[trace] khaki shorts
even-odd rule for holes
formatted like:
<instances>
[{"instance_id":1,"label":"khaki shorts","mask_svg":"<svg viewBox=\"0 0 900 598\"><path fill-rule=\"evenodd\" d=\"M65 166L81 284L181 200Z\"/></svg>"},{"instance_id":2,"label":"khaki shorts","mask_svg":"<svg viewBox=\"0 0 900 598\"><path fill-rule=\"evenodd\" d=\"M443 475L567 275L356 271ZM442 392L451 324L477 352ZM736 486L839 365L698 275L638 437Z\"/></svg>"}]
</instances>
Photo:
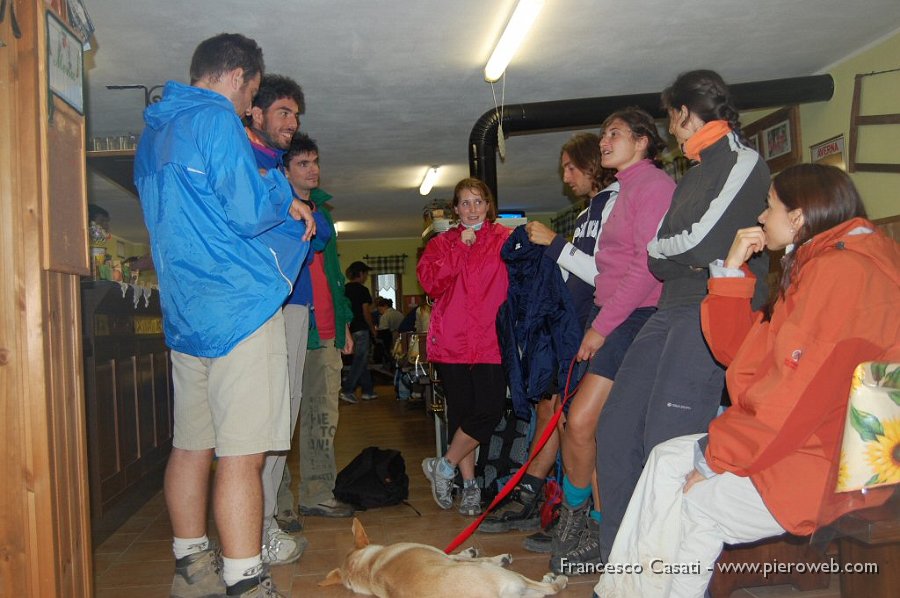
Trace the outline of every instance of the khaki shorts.
<instances>
[{"instance_id":1,"label":"khaki shorts","mask_svg":"<svg viewBox=\"0 0 900 598\"><path fill-rule=\"evenodd\" d=\"M290 405L284 320L280 308L275 315L252 334L235 346L229 354L216 358L202 358L172 351L174 394L174 447L186 450L202 450L215 448L217 456L236 456L290 449Z\"/></svg>"}]
</instances>

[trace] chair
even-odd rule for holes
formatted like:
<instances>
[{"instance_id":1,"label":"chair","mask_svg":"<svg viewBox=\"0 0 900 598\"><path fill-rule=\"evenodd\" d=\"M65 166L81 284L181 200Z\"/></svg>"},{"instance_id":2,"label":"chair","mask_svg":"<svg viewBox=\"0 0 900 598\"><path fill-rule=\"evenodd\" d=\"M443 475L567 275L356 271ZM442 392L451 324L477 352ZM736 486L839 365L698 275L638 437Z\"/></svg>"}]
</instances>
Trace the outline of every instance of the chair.
<instances>
[{"instance_id":1,"label":"chair","mask_svg":"<svg viewBox=\"0 0 900 598\"><path fill-rule=\"evenodd\" d=\"M831 555L839 555L841 567L876 563L879 574L853 573L841 575L841 595L850 598L894 595L900 585L900 498L896 492L892 500L880 507L847 513L830 527L840 536L835 551L834 544L823 554L811 546L808 537L799 537L788 534L750 544L727 545L720 556L708 591L712 598L726 598L737 589L756 586L790 584L800 591L828 588L831 575L830 567L816 573L804 572L771 573L764 577L761 571L754 572L748 565L767 563L829 563ZM885 432L880 422L900 419L900 404L891 397L900 391L900 364L868 362L859 365L854 373L841 449L836 492L854 492L892 484L891 477L874 470L865 457L868 445L881 440L878 431ZM724 563L730 563L733 569L726 574L721 570ZM894 450L900 450L900 440Z\"/></svg>"}]
</instances>

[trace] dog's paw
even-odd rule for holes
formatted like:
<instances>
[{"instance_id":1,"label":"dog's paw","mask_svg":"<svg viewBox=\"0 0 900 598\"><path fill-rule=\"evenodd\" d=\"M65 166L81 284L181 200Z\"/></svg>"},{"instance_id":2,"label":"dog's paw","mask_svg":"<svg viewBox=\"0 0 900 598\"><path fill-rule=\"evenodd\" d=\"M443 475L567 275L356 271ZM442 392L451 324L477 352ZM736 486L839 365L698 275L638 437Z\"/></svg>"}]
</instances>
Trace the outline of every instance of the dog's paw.
<instances>
[{"instance_id":1,"label":"dog's paw","mask_svg":"<svg viewBox=\"0 0 900 598\"><path fill-rule=\"evenodd\" d=\"M562 589L566 587L568 580L566 576L561 574L557 574L552 572L548 572L542 579L543 583L548 583L554 586L557 591Z\"/></svg>"},{"instance_id":2,"label":"dog's paw","mask_svg":"<svg viewBox=\"0 0 900 598\"><path fill-rule=\"evenodd\" d=\"M476 558L480 555L480 551L476 547L472 546L458 553L460 557L461 556L469 558Z\"/></svg>"}]
</instances>

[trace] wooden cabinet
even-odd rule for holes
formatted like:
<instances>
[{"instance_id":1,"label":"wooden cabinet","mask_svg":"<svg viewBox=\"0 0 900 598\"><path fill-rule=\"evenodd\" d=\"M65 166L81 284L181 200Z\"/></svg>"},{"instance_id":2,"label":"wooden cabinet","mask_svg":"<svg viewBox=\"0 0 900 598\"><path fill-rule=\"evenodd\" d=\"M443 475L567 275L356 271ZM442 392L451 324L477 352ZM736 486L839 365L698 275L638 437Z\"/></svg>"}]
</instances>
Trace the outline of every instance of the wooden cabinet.
<instances>
[{"instance_id":1,"label":"wooden cabinet","mask_svg":"<svg viewBox=\"0 0 900 598\"><path fill-rule=\"evenodd\" d=\"M127 287L124 296L119 283L103 281L84 281L82 285L83 334L92 531L95 543L103 540L161 487L165 463L172 446L173 426L171 361L164 341L158 295L154 291L148 302L140 295L135 302L135 287Z\"/></svg>"}]
</instances>

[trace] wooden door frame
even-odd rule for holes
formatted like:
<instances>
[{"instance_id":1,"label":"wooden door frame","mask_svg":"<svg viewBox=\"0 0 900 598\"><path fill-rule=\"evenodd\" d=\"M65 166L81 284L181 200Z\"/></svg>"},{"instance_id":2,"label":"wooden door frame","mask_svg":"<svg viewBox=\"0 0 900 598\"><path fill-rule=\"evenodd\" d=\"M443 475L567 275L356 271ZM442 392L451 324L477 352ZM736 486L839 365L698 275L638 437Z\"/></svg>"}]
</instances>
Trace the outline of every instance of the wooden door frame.
<instances>
[{"instance_id":1,"label":"wooden door frame","mask_svg":"<svg viewBox=\"0 0 900 598\"><path fill-rule=\"evenodd\" d=\"M80 331L78 276L43 270L43 210L46 203L49 166L47 160L48 102L46 80L46 29L44 0L17 0L15 4L22 37L15 38L11 29L10 1L0 34L6 46L0 50L0 104L8 108L0 112L0 332L0 401L3 430L0 434L0 475L4 481L0 496L0 553L0 595L43 596L90 596L93 592L88 504L87 469Z\"/></svg>"}]
</instances>

